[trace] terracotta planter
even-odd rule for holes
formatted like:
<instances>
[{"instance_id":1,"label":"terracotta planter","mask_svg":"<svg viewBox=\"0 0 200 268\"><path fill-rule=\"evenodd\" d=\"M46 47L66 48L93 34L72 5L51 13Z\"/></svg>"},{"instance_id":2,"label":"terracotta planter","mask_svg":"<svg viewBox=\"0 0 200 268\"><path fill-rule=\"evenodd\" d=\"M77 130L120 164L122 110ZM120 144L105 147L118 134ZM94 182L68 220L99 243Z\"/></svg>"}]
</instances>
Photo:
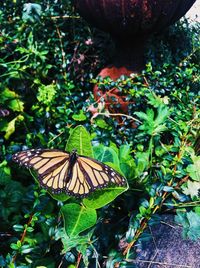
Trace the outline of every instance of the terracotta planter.
<instances>
[{"instance_id":1,"label":"terracotta planter","mask_svg":"<svg viewBox=\"0 0 200 268\"><path fill-rule=\"evenodd\" d=\"M114 79L118 78L123 74L127 75L132 72L139 73L144 67L143 50L145 42L149 35L155 32L159 32L164 28L175 22L179 19L186 13L196 0L74 0L74 4L76 8L83 17L94 26L111 34L116 44L116 53L112 65L105 68L100 72L101 77L109 76ZM97 87L94 93L96 96Z\"/></svg>"}]
</instances>

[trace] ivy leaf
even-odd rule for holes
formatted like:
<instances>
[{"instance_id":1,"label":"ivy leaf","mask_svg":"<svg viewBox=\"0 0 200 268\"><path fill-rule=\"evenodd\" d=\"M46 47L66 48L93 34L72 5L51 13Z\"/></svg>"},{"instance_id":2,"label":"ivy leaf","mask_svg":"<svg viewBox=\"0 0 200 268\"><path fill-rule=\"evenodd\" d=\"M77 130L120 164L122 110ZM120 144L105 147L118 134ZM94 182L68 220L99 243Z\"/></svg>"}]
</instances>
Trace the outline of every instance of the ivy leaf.
<instances>
[{"instance_id":1,"label":"ivy leaf","mask_svg":"<svg viewBox=\"0 0 200 268\"><path fill-rule=\"evenodd\" d=\"M193 163L194 164L190 164L186 169L186 170L189 174L192 179L196 181L200 181L200 156L194 156L192 157Z\"/></svg>"},{"instance_id":2,"label":"ivy leaf","mask_svg":"<svg viewBox=\"0 0 200 268\"><path fill-rule=\"evenodd\" d=\"M200 188L200 182L199 182L188 180L187 185L187 187L183 189L183 193L187 195L189 195L192 197L190 198L198 197L198 193Z\"/></svg>"},{"instance_id":3,"label":"ivy leaf","mask_svg":"<svg viewBox=\"0 0 200 268\"><path fill-rule=\"evenodd\" d=\"M95 225L97 218L96 210L92 208L88 208L78 204L74 203L64 205L61 209L62 215L63 215L64 221L65 230L68 236L72 237L76 236L80 233Z\"/></svg>"}]
</instances>

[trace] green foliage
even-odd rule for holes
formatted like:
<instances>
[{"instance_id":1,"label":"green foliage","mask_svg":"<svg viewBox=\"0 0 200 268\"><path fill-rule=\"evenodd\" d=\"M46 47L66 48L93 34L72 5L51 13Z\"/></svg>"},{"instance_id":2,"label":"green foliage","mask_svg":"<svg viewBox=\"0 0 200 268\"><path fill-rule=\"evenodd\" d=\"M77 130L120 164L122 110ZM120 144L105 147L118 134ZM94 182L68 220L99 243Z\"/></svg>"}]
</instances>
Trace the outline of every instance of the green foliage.
<instances>
[{"instance_id":1,"label":"green foliage","mask_svg":"<svg viewBox=\"0 0 200 268\"><path fill-rule=\"evenodd\" d=\"M91 208L98 209L105 206L114 200L114 199L128 189L119 186L115 187L113 187L109 186L101 190L97 190L88 197L83 199L83 203L87 208Z\"/></svg>"},{"instance_id":2,"label":"green foliage","mask_svg":"<svg viewBox=\"0 0 200 268\"><path fill-rule=\"evenodd\" d=\"M83 126L77 126L76 128L72 130L71 134L67 142L66 149L66 150L70 152L76 149L78 154L87 156L92 157L93 155L91 143L91 139L90 135Z\"/></svg>"},{"instance_id":3,"label":"green foliage","mask_svg":"<svg viewBox=\"0 0 200 268\"><path fill-rule=\"evenodd\" d=\"M158 110L157 112L157 116L158 117L154 118L155 116L154 111L151 109L147 109L147 111L146 113L142 112L138 112L134 113L141 119L139 120L144 120L144 121L143 125L142 125L138 128L144 132L142 133L145 133L151 136L155 136L159 135L167 129L165 124L164 123L169 115L170 114L168 108L160 105Z\"/></svg>"},{"instance_id":4,"label":"green foliage","mask_svg":"<svg viewBox=\"0 0 200 268\"><path fill-rule=\"evenodd\" d=\"M61 209L64 219L65 228L66 232L69 237L73 237L93 226L94 226L97 220L96 210L92 208L88 208L83 206L84 205L81 206L75 203L71 203L63 206Z\"/></svg>"},{"instance_id":5,"label":"green foliage","mask_svg":"<svg viewBox=\"0 0 200 268\"><path fill-rule=\"evenodd\" d=\"M193 164L188 165L188 166L186 170L189 174L192 179L196 181L200 181L200 156L195 156L194 154L191 158L191 159L193 163Z\"/></svg>"},{"instance_id":6,"label":"green foliage","mask_svg":"<svg viewBox=\"0 0 200 268\"><path fill-rule=\"evenodd\" d=\"M195 240L198 240L196 239L200 238L200 216L194 212L192 211L186 213L186 211L178 211L177 214L177 216L175 216L176 221L183 226L183 236L185 239L188 238Z\"/></svg>"},{"instance_id":7,"label":"green foliage","mask_svg":"<svg viewBox=\"0 0 200 268\"><path fill-rule=\"evenodd\" d=\"M118 265L128 268L128 263L122 254L127 243L138 244L151 238L146 227L159 222L159 211L177 211L176 221L182 225L184 238L199 239L199 192L200 186L198 137L199 133L199 25L190 25L184 21L166 30L161 37L155 35L147 46L147 68L139 75L123 76L115 82L110 79L94 78L102 66L109 61L107 50L112 50L109 38L86 24L75 12L70 1L55 1L28 3L21 1L4 1L0 9L0 96L0 214L1 222L0 267L7 267L113 267ZM70 197L65 194L53 195L40 188L36 177L23 168L17 166L11 160L11 154L26 148L58 148L69 151L76 149L79 154L93 157L111 166L127 178L129 188L109 186L95 192L81 200ZM126 98L128 113L123 115L118 104L119 116L112 115L112 104L107 111L103 98L98 104L93 98L92 93L94 83L105 92L116 88ZM127 258L132 257L135 252L133 248L125 252Z\"/></svg>"}]
</instances>

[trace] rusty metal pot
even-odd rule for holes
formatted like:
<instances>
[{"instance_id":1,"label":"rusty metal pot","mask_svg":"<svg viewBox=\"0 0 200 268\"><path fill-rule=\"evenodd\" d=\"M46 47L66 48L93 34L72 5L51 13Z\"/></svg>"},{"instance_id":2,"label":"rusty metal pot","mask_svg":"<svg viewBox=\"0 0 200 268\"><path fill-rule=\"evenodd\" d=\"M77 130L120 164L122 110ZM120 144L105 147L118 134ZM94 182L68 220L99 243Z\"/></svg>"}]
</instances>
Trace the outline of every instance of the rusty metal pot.
<instances>
[{"instance_id":1,"label":"rusty metal pot","mask_svg":"<svg viewBox=\"0 0 200 268\"><path fill-rule=\"evenodd\" d=\"M186 13L196 0L74 0L75 7L84 18L93 25L102 30L110 33L112 37L116 40L117 49L117 53L119 53L120 49L126 51L126 55L119 56L120 65L122 66L121 62L125 62L128 61L133 63L129 67L135 69L139 64L139 70L143 66L138 58L142 56L142 49L144 41L151 33L158 32L164 28L175 22L179 19ZM135 49L135 53L129 53ZM133 62L136 55L136 63ZM123 56L126 59L122 60Z\"/></svg>"},{"instance_id":2,"label":"rusty metal pot","mask_svg":"<svg viewBox=\"0 0 200 268\"><path fill-rule=\"evenodd\" d=\"M100 73L101 77L110 76L114 80L123 74L128 75L132 72L138 73L141 72L144 67L144 45L149 35L156 32L160 32L164 28L175 22L183 16L190 8L196 0L74 0L74 4L79 13L90 23L102 30L111 34L116 44L116 51L112 65L104 68ZM94 96L101 95L96 85L94 88Z\"/></svg>"}]
</instances>

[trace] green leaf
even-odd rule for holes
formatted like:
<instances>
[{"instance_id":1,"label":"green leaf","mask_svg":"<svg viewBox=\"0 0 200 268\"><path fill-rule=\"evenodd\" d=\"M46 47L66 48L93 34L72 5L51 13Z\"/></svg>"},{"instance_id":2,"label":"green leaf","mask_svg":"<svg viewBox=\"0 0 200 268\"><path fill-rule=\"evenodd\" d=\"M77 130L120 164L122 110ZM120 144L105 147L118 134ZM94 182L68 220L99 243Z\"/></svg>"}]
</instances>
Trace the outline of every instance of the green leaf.
<instances>
[{"instance_id":1,"label":"green leaf","mask_svg":"<svg viewBox=\"0 0 200 268\"><path fill-rule=\"evenodd\" d=\"M8 268L16 268L15 264L13 263L9 263L8 266Z\"/></svg>"},{"instance_id":2,"label":"green leaf","mask_svg":"<svg viewBox=\"0 0 200 268\"><path fill-rule=\"evenodd\" d=\"M38 90L37 98L39 102L40 102L46 105L51 105L51 104L53 101L57 92L57 86L56 84L52 84L46 85L41 84Z\"/></svg>"},{"instance_id":3,"label":"green leaf","mask_svg":"<svg viewBox=\"0 0 200 268\"><path fill-rule=\"evenodd\" d=\"M147 113L141 112L135 112L135 113L139 118L145 120L143 121L147 121L151 119L152 121L154 117L154 113L153 110L147 109Z\"/></svg>"},{"instance_id":4,"label":"green leaf","mask_svg":"<svg viewBox=\"0 0 200 268\"><path fill-rule=\"evenodd\" d=\"M2 104L3 102L18 98L19 98L19 95L13 91L7 88L5 88L1 93L1 100Z\"/></svg>"},{"instance_id":5,"label":"green leaf","mask_svg":"<svg viewBox=\"0 0 200 268\"><path fill-rule=\"evenodd\" d=\"M7 166L7 161L2 161L4 162L0 163L0 185L6 185L11 179L11 171L10 167Z\"/></svg>"},{"instance_id":6,"label":"green leaf","mask_svg":"<svg viewBox=\"0 0 200 268\"><path fill-rule=\"evenodd\" d=\"M158 108L158 114L155 120L155 125L156 127L164 123L170 114L171 112L167 106L161 105Z\"/></svg>"},{"instance_id":7,"label":"green leaf","mask_svg":"<svg viewBox=\"0 0 200 268\"><path fill-rule=\"evenodd\" d=\"M48 191L48 192L51 196L53 198L58 201L64 202L68 200L69 198L70 200L70 196L64 193L56 194L54 194Z\"/></svg>"},{"instance_id":8,"label":"green leaf","mask_svg":"<svg viewBox=\"0 0 200 268\"><path fill-rule=\"evenodd\" d=\"M21 112L23 112L24 108L24 103L18 99L13 99L15 100L11 100L8 105L8 107L14 111Z\"/></svg>"},{"instance_id":9,"label":"green leaf","mask_svg":"<svg viewBox=\"0 0 200 268\"><path fill-rule=\"evenodd\" d=\"M19 224L15 224L13 227L13 229L17 232L23 232L24 228L24 226Z\"/></svg>"},{"instance_id":10,"label":"green leaf","mask_svg":"<svg viewBox=\"0 0 200 268\"><path fill-rule=\"evenodd\" d=\"M34 3L26 3L25 5L24 3L23 9L23 13L22 18L24 21L28 21L34 23L35 21L39 21L40 19L40 17L42 12L41 5Z\"/></svg>"},{"instance_id":11,"label":"green leaf","mask_svg":"<svg viewBox=\"0 0 200 268\"><path fill-rule=\"evenodd\" d=\"M137 152L136 155L136 164L135 173L135 177L139 177L143 174L144 170L148 167L149 163L149 153L148 151L146 152Z\"/></svg>"},{"instance_id":12,"label":"green leaf","mask_svg":"<svg viewBox=\"0 0 200 268\"><path fill-rule=\"evenodd\" d=\"M146 113L142 112L135 112L135 113L139 118L144 120L143 126L142 124L139 128L141 130L142 130L151 136L154 136L159 135L167 129L166 125L165 127L165 122L167 118L170 114L171 112L167 106L165 106L162 104L163 105L159 105L157 111L157 116L155 119L155 114L153 110L148 108L146 111Z\"/></svg>"},{"instance_id":13,"label":"green leaf","mask_svg":"<svg viewBox=\"0 0 200 268\"><path fill-rule=\"evenodd\" d=\"M109 147L105 147L104 145L99 145L94 147L93 146L94 157L101 162L106 163L115 163L113 164L117 167L119 167L119 159L117 154L115 150Z\"/></svg>"},{"instance_id":14,"label":"green leaf","mask_svg":"<svg viewBox=\"0 0 200 268\"><path fill-rule=\"evenodd\" d=\"M64 220L64 225L67 235L71 237L76 236L82 232L95 225L97 218L96 210L92 208L88 208L77 204L75 203L65 204L61 209L61 210Z\"/></svg>"},{"instance_id":15,"label":"green leaf","mask_svg":"<svg viewBox=\"0 0 200 268\"><path fill-rule=\"evenodd\" d=\"M17 244L13 243L11 243L10 247L15 250L18 250L19 248Z\"/></svg>"},{"instance_id":16,"label":"green leaf","mask_svg":"<svg viewBox=\"0 0 200 268\"><path fill-rule=\"evenodd\" d=\"M83 204L88 208L98 209L105 206L106 205L113 201L118 196L124 192L128 189L127 187L115 186L109 186L100 190L97 190L89 195L88 197L83 199Z\"/></svg>"},{"instance_id":17,"label":"green leaf","mask_svg":"<svg viewBox=\"0 0 200 268\"><path fill-rule=\"evenodd\" d=\"M85 121L87 118L83 111L84 110L80 110L79 114L75 114L71 117L76 121Z\"/></svg>"},{"instance_id":18,"label":"green leaf","mask_svg":"<svg viewBox=\"0 0 200 268\"><path fill-rule=\"evenodd\" d=\"M120 168L125 176L126 178L130 178L130 179L134 177L135 170L136 166L135 161L131 155L131 150L129 145L121 145L119 151L119 156Z\"/></svg>"},{"instance_id":19,"label":"green leaf","mask_svg":"<svg viewBox=\"0 0 200 268\"><path fill-rule=\"evenodd\" d=\"M78 126L72 130L71 134L67 142L66 148L67 149L65 150L70 152L75 149L77 150L78 154L87 156L92 157L93 157L93 153L91 143L91 139L90 135L87 131L83 126L80 125Z\"/></svg>"},{"instance_id":20,"label":"green leaf","mask_svg":"<svg viewBox=\"0 0 200 268\"><path fill-rule=\"evenodd\" d=\"M2 118L0 118L0 132L4 132L6 129L8 125L8 123L6 119Z\"/></svg>"},{"instance_id":21,"label":"green leaf","mask_svg":"<svg viewBox=\"0 0 200 268\"><path fill-rule=\"evenodd\" d=\"M194 164L190 164L186 169L186 170L189 174L192 179L196 181L200 181L200 156L194 156L192 157L193 163Z\"/></svg>"},{"instance_id":22,"label":"green leaf","mask_svg":"<svg viewBox=\"0 0 200 268\"><path fill-rule=\"evenodd\" d=\"M33 251L34 248L31 248L30 245L23 245L21 248L21 253L26 254L31 253L29 252Z\"/></svg>"},{"instance_id":23,"label":"green leaf","mask_svg":"<svg viewBox=\"0 0 200 268\"><path fill-rule=\"evenodd\" d=\"M10 137L15 131L15 125L16 121L23 121L24 119L25 118L21 115L18 116L9 122L5 130L4 130L6 133L4 136L7 141Z\"/></svg>"},{"instance_id":24,"label":"green leaf","mask_svg":"<svg viewBox=\"0 0 200 268\"><path fill-rule=\"evenodd\" d=\"M185 238L189 238L196 241L199 237L200 239L200 215L196 214L195 212L191 211L187 213L182 211L178 211L176 216L175 217L176 222L182 225L183 227L183 237Z\"/></svg>"},{"instance_id":25,"label":"green leaf","mask_svg":"<svg viewBox=\"0 0 200 268\"><path fill-rule=\"evenodd\" d=\"M190 211L187 215L190 227L188 231L188 237L189 237L193 240L198 240L196 239L200 238L200 216L195 213L192 211Z\"/></svg>"},{"instance_id":26,"label":"green leaf","mask_svg":"<svg viewBox=\"0 0 200 268\"><path fill-rule=\"evenodd\" d=\"M63 227L62 229L58 229L60 230L56 233L56 235L55 239L57 240L61 239L62 240L63 248L62 253L64 254L69 251L71 251L72 248L76 248L78 245L83 244L87 244L91 242L91 237L93 233L93 229L83 236L77 236L69 237L65 231Z\"/></svg>"},{"instance_id":27,"label":"green leaf","mask_svg":"<svg viewBox=\"0 0 200 268\"><path fill-rule=\"evenodd\" d=\"M173 192L174 190L174 188L169 186L164 186L163 189L163 191L168 192Z\"/></svg>"},{"instance_id":28,"label":"green leaf","mask_svg":"<svg viewBox=\"0 0 200 268\"><path fill-rule=\"evenodd\" d=\"M101 128L104 129L110 129L110 125L103 119L101 118L97 118L95 121L96 125Z\"/></svg>"},{"instance_id":29,"label":"green leaf","mask_svg":"<svg viewBox=\"0 0 200 268\"><path fill-rule=\"evenodd\" d=\"M156 95L157 94L148 93L150 94L146 94L146 96L147 96L149 100L148 103L155 107L156 108L157 108L162 105L170 103L169 102L169 98L168 96L164 96L162 99L161 97Z\"/></svg>"}]
</instances>

